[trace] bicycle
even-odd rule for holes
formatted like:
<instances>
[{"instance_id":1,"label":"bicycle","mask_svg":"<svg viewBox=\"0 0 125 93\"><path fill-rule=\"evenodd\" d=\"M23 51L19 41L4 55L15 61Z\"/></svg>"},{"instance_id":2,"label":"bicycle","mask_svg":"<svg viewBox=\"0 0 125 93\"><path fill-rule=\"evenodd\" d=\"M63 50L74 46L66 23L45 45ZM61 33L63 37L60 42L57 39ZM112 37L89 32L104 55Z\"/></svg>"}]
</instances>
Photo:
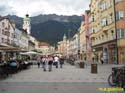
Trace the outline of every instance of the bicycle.
<instances>
[{"instance_id":1,"label":"bicycle","mask_svg":"<svg viewBox=\"0 0 125 93\"><path fill-rule=\"evenodd\" d=\"M109 85L112 86L125 87L125 67L115 67L113 68L112 69L112 73L109 75L108 80Z\"/></svg>"}]
</instances>

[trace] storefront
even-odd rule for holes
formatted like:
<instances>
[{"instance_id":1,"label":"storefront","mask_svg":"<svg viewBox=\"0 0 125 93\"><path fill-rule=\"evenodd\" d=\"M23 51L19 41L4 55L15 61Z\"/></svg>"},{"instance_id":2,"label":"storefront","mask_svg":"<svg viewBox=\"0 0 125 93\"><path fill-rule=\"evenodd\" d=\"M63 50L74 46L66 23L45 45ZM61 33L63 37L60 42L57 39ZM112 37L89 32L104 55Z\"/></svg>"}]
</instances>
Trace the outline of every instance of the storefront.
<instances>
[{"instance_id":1,"label":"storefront","mask_svg":"<svg viewBox=\"0 0 125 93\"><path fill-rule=\"evenodd\" d=\"M117 62L117 55L116 42L110 42L105 44L101 44L97 46L95 46L93 47L94 51L93 51L95 56L95 60L98 62L100 62L100 59L103 58L104 63L109 64L116 64Z\"/></svg>"}]
</instances>

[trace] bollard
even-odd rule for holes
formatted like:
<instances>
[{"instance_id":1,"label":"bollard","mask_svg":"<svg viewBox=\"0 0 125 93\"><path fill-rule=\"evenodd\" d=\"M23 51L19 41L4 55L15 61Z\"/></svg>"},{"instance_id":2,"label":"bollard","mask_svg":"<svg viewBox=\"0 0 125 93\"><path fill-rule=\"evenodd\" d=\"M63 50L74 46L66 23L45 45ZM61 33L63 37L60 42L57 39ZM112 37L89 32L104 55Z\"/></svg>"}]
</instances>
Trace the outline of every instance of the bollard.
<instances>
[{"instance_id":1,"label":"bollard","mask_svg":"<svg viewBox=\"0 0 125 93\"><path fill-rule=\"evenodd\" d=\"M91 64L91 73L93 73L97 74L97 64Z\"/></svg>"},{"instance_id":2,"label":"bollard","mask_svg":"<svg viewBox=\"0 0 125 93\"><path fill-rule=\"evenodd\" d=\"M84 62L80 62L79 66L80 64L80 68L84 68Z\"/></svg>"}]
</instances>

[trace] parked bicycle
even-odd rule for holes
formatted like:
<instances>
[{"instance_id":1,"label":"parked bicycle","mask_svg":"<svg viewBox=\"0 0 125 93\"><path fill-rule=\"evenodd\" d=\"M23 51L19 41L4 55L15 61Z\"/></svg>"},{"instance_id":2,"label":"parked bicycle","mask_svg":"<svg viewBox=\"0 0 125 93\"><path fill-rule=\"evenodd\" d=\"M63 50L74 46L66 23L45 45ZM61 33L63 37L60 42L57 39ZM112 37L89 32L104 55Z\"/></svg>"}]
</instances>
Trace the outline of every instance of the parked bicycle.
<instances>
[{"instance_id":1,"label":"parked bicycle","mask_svg":"<svg viewBox=\"0 0 125 93\"><path fill-rule=\"evenodd\" d=\"M112 74L109 75L108 80L109 85L112 86L124 87L125 89L125 66L123 67L116 67L112 68Z\"/></svg>"}]
</instances>

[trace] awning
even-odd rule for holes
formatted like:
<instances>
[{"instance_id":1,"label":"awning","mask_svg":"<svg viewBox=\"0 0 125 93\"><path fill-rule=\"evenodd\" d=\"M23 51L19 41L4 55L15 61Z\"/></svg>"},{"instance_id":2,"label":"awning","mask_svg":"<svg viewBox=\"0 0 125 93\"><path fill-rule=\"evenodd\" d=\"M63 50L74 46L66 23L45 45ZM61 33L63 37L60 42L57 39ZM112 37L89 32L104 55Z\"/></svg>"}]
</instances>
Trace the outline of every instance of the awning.
<instances>
[{"instance_id":1,"label":"awning","mask_svg":"<svg viewBox=\"0 0 125 93\"><path fill-rule=\"evenodd\" d=\"M6 46L0 46L0 50L7 51L23 51L21 52L26 51L28 51L26 49L16 48L18 47Z\"/></svg>"},{"instance_id":2,"label":"awning","mask_svg":"<svg viewBox=\"0 0 125 93\"><path fill-rule=\"evenodd\" d=\"M31 51L27 52L23 52L19 54L23 55L40 55L42 54L37 52Z\"/></svg>"}]
</instances>

